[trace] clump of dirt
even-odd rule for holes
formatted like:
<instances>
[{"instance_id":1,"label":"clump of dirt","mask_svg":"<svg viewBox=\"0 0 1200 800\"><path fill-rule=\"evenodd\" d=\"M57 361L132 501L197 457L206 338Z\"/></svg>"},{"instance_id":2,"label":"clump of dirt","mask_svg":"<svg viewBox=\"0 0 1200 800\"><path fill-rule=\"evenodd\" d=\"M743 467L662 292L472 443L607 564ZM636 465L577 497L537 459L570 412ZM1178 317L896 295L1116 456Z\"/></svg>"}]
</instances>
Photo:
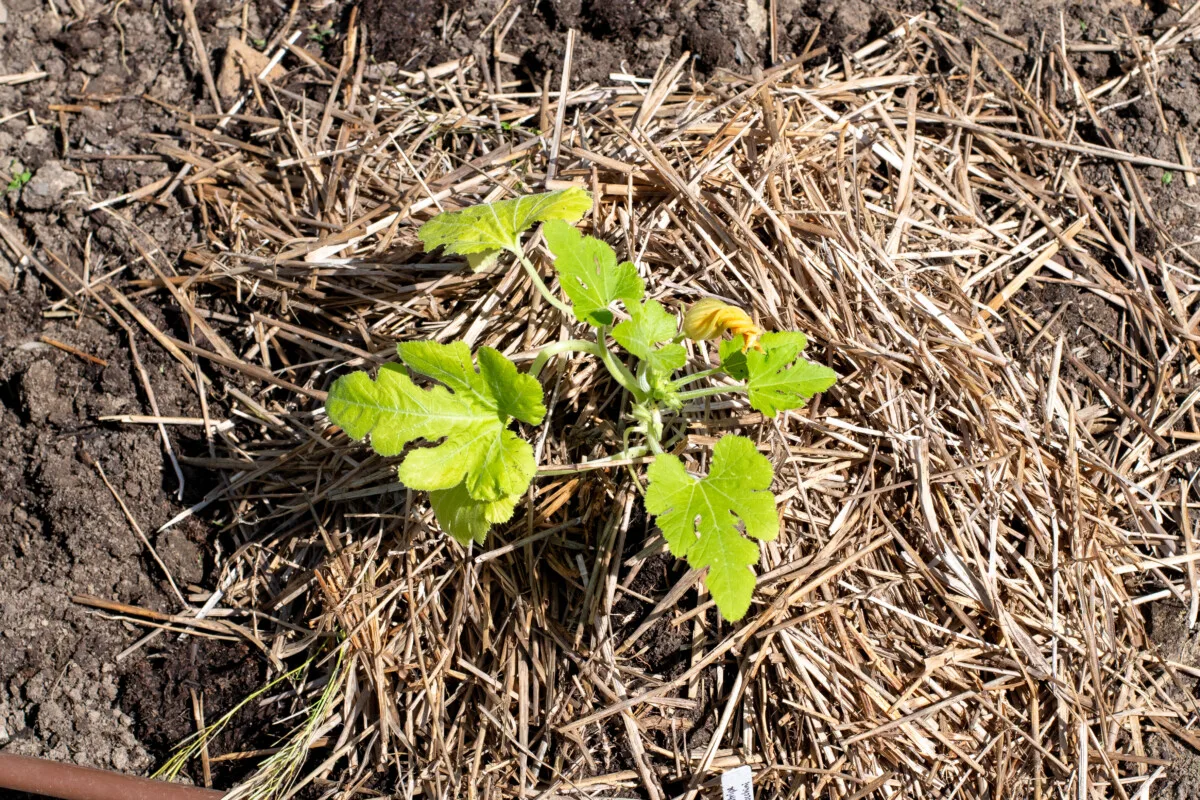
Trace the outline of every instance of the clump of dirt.
<instances>
[{"instance_id":1,"label":"clump of dirt","mask_svg":"<svg viewBox=\"0 0 1200 800\"><path fill-rule=\"evenodd\" d=\"M1041 338L1035 351L1026 355L1042 357L1052 351L1058 338L1070 345L1071 352L1100 377L1110 381L1118 378L1117 362L1111 351L1110 342L1118 337L1121 319L1118 310L1099 295L1073 285L1056 281L1031 281L1031 285L1018 295L1026 308L1033 309L1035 321L1040 325L1050 325L1047 334ZM1064 359L1063 374L1076 378L1082 377L1069 361Z\"/></svg>"},{"instance_id":2,"label":"clump of dirt","mask_svg":"<svg viewBox=\"0 0 1200 800\"><path fill-rule=\"evenodd\" d=\"M62 304L59 288L0 244L0 744L6 751L134 773L146 773L159 753L141 743L134 731L159 728L159 716L151 706L122 710L123 673L157 651L165 637L118 662L116 657L148 630L108 619L71 600L85 594L161 611L178 612L180 605L101 477L102 469L180 585L208 584L210 533L202 521L191 520L157 536L154 530L212 488L213 477L188 470L183 501L173 496L178 484L153 427L99 422L100 416L152 413L123 332L86 296ZM102 8L85 2L82 19L49 12L33 0L0 0L0 76L37 70L46 75L26 83L0 86L0 225L12 240L27 242L41 261L94 277L123 268L134 278L154 275L130 242L131 228L106 212L84 213L87 202L135 190L169 174L169 166L144 137L176 124L168 110L142 99L145 94L176 108L203 110L206 102L198 73L163 14L179 23L181 10L148 0L134 0ZM174 195L160 205L144 204L119 212L145 232L167 268L192 238L192 219ZM193 417L199 413L197 399L175 362L146 337L136 341L161 413ZM206 17L204 33L219 42L231 18L241 25L241 11L216 3L199 4L220 12ZM170 433L177 453L198 454L204 450L198 428L173 428ZM177 319L168 319L153 299L139 301L140 309L173 335L186 336ZM83 360L42 341L43 336L66 344L102 361ZM262 35L252 8L247 17L255 35Z\"/></svg>"},{"instance_id":3,"label":"clump of dirt","mask_svg":"<svg viewBox=\"0 0 1200 800\"><path fill-rule=\"evenodd\" d=\"M181 741L197 731L192 692L202 699L206 724L212 724L262 687L265 680L265 663L245 644L194 638L176 643L163 653L139 661L126 672L121 701L121 708L135 720L134 729L142 743L161 761L167 757ZM213 754L247 751L267 747L273 742L268 733L272 710L252 702L239 710L232 724L211 741L210 749ZM235 781L256 764L255 759L225 763L214 772L214 783L221 786Z\"/></svg>"},{"instance_id":4,"label":"clump of dirt","mask_svg":"<svg viewBox=\"0 0 1200 800\"><path fill-rule=\"evenodd\" d=\"M641 635L633 647L646 671L671 679L686 669L690 627L672 625L672 619L668 615L655 622L651 628ZM670 589L686 570L683 563L666 553L659 553L647 558L629 586L635 594L656 599ZM653 606L630 593L622 593L613 606L613 619L616 624L616 639L622 641L642 624Z\"/></svg>"},{"instance_id":5,"label":"clump of dirt","mask_svg":"<svg viewBox=\"0 0 1200 800\"><path fill-rule=\"evenodd\" d=\"M816 29L814 23L819 23L821 42L835 53L855 50L876 35L882 34L893 21L899 21L899 14L890 15L885 8L860 0L847 0L837 3L829 3L818 0L808 0L797 4L788 14L788 3L782 3L781 25L787 30L789 40L795 47L803 44Z\"/></svg>"},{"instance_id":6,"label":"clump of dirt","mask_svg":"<svg viewBox=\"0 0 1200 800\"><path fill-rule=\"evenodd\" d=\"M1157 655L1168 660L1195 668L1200 665L1200 632L1189 630L1187 624L1188 608L1174 599L1155 603L1149 607L1147 630L1157 650ZM1200 754L1186 748L1166 737L1154 733L1147 740L1147 755L1169 762L1161 784L1154 786L1155 796L1177 800L1197 800L1200 796ZM1176 671L1177 682L1195 696L1197 692L1197 679ZM1186 706L1187 700L1179 695L1180 704ZM1181 695L1177 689L1172 689L1172 694Z\"/></svg>"},{"instance_id":7,"label":"clump of dirt","mask_svg":"<svg viewBox=\"0 0 1200 800\"><path fill-rule=\"evenodd\" d=\"M144 411L136 396L132 366L119 339L93 319L80 319L78 326L43 321L40 310L48 303L39 282L26 272L14 291L0 295L0 492L0 642L0 742L10 751L138 772L150 765L149 756L130 730L130 720L116 708L121 679L115 658L140 632L98 618L71 601L75 594L86 594L172 611L161 576L100 476L99 466L144 527L151 531L178 510L164 494L163 456L152 429L136 430L98 425L98 416ZM204 527L195 521L156 539L156 546L180 583L202 580ZM84 362L40 341L43 334L107 361L107 366ZM182 394L171 391L163 373L156 387L167 414L188 410L177 405Z\"/></svg>"},{"instance_id":8,"label":"clump of dirt","mask_svg":"<svg viewBox=\"0 0 1200 800\"><path fill-rule=\"evenodd\" d=\"M435 64L452 59L456 51L442 40L443 20L448 14L462 10L465 5L464 0L407 0L401 3L394 0L365 0L362 12L363 18L372 22L369 28L369 48L383 60L395 61L402 66Z\"/></svg>"},{"instance_id":9,"label":"clump of dirt","mask_svg":"<svg viewBox=\"0 0 1200 800\"><path fill-rule=\"evenodd\" d=\"M457 0L449 4L424 0L410 3L397 0L367 0L363 17L380 22L371 29L373 53L381 60L391 60L407 68L425 66L471 52L489 56L493 35L507 28L501 47L520 61L512 75L539 87L544 74L557 75L563 59L563 45L567 29L575 28L581 32L573 57L572 81L578 85L608 81L611 73L626 73L648 78L665 58L673 60L688 52L697 76L707 77L722 69L745 73L770 62L769 5L761 0L669 0L665 4L646 0L542 0L531 9L523 8L509 27L515 10L497 0L469 5ZM807 0L781 0L775 11L778 23L776 59L781 61L798 54L819 26L824 33L821 40L836 50L861 46L872 32L888 24L891 15L860 0L833 4Z\"/></svg>"}]
</instances>

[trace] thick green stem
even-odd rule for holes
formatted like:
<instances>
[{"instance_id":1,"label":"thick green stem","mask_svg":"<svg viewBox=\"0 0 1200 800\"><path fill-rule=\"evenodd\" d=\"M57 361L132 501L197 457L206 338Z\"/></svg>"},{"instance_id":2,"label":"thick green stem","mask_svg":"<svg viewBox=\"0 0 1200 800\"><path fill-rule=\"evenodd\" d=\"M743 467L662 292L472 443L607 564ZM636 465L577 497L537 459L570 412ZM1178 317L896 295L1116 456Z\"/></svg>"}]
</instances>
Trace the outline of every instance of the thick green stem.
<instances>
[{"instance_id":1,"label":"thick green stem","mask_svg":"<svg viewBox=\"0 0 1200 800\"><path fill-rule=\"evenodd\" d=\"M597 357L601 357L600 348L596 343L584 340L564 340L544 346L535 358L529 370L529 374L536 378L551 358L557 355L567 352L576 352L587 353Z\"/></svg>"},{"instance_id":2,"label":"thick green stem","mask_svg":"<svg viewBox=\"0 0 1200 800\"><path fill-rule=\"evenodd\" d=\"M663 420L659 408L653 403L636 402L631 409L631 417L638 423L634 430L640 433L645 437L647 444L656 455L662 454L661 440L663 431Z\"/></svg>"},{"instance_id":3,"label":"thick green stem","mask_svg":"<svg viewBox=\"0 0 1200 800\"><path fill-rule=\"evenodd\" d=\"M636 378L629 371L612 353L607 345L608 327L604 326L599 328L597 332L597 342L599 349L599 355L603 364L621 386L634 395L638 402L643 402L647 394L639 388Z\"/></svg>"},{"instance_id":4,"label":"thick green stem","mask_svg":"<svg viewBox=\"0 0 1200 800\"><path fill-rule=\"evenodd\" d=\"M523 254L517 254L520 262L525 269L527 273L534 285L543 297L553 306L569 317L573 315L572 308L567 304L554 297L530 260Z\"/></svg>"},{"instance_id":5,"label":"thick green stem","mask_svg":"<svg viewBox=\"0 0 1200 800\"><path fill-rule=\"evenodd\" d=\"M699 399L709 396L726 393L746 392L748 388L747 384L736 384L734 385L720 385L707 387L686 392L682 392L678 394L678 399L683 402Z\"/></svg>"},{"instance_id":6,"label":"thick green stem","mask_svg":"<svg viewBox=\"0 0 1200 800\"><path fill-rule=\"evenodd\" d=\"M637 384L642 391L648 395L651 391L648 379L648 371L649 367L648 362L639 360L636 369L636 380Z\"/></svg>"}]
</instances>

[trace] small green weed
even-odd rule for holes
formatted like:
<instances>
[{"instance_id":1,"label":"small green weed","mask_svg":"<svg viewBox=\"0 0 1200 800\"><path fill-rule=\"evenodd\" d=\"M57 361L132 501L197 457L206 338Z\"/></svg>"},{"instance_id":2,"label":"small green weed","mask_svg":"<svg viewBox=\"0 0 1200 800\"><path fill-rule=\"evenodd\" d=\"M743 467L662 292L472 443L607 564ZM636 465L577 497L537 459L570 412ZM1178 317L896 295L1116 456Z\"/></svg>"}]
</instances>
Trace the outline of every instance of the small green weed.
<instances>
[{"instance_id":1,"label":"small green weed","mask_svg":"<svg viewBox=\"0 0 1200 800\"><path fill-rule=\"evenodd\" d=\"M10 163L11 179L6 186L6 191L11 192L16 192L23 188L32 178L32 171L21 167L19 172L17 164L15 159Z\"/></svg>"},{"instance_id":2,"label":"small green weed","mask_svg":"<svg viewBox=\"0 0 1200 800\"><path fill-rule=\"evenodd\" d=\"M331 22L327 22L321 25L314 23L309 26L308 40L318 43L322 48L331 42L335 35Z\"/></svg>"}]
</instances>

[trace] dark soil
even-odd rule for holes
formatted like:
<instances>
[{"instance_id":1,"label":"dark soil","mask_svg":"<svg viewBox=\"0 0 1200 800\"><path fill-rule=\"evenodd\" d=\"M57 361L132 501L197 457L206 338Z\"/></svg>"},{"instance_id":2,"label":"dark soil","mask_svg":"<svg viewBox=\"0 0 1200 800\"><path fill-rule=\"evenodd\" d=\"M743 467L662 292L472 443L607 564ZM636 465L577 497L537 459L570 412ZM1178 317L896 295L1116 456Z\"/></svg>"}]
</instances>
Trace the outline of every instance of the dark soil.
<instances>
[{"instance_id":1,"label":"dark soil","mask_svg":"<svg viewBox=\"0 0 1200 800\"><path fill-rule=\"evenodd\" d=\"M963 14L942 7L939 28L961 37L979 37L1000 64L1015 75L1023 75L1039 55L1056 47L1061 29L1071 40L1094 43L1111 38L1110 33L1125 35L1124 17L1134 31L1153 31L1155 37L1180 18L1180 12L1166 3L1132 3L1110 0L1098 3L1056 2L1049 0L1004 0L996 3L978 4L1005 34L1027 45L1026 53L985 34L983 28ZM1161 118L1144 77L1131 81L1122 94L1106 96L1103 104L1127 103L1105 117L1111 126L1108 132L1088 131L1089 137L1109 138L1112 145L1140 154L1172 161L1180 160L1173 133L1182 133L1193 155L1200 149L1200 42L1164 57L1154 76L1156 91L1162 107ZM1151 238L1137 243L1150 253L1158 225L1178 242L1191 242L1200 236L1200 201L1197 190L1187 188L1182 175L1167 175L1156 167L1138 171L1156 217L1140 235ZM1118 53L1075 53L1072 63L1086 85L1095 85L1127 73L1131 65ZM990 57L981 56L980 67L996 86L1012 88ZM1086 176L1094 185L1103 186L1117 176L1107 165Z\"/></svg>"},{"instance_id":2,"label":"dark soil","mask_svg":"<svg viewBox=\"0 0 1200 800\"><path fill-rule=\"evenodd\" d=\"M228 712L244 699L262 688L265 682L265 662L245 644L192 639L183 646L175 646L158 656L139 660L126 671L120 707L135 721L134 731L147 748L156 753L168 753L196 730L192 692L203 694L206 722L211 723ZM239 712L236 722L211 741L210 750L213 754L241 752L269 747L275 740L269 735L271 710L253 703ZM225 762L213 769L214 785L228 786L254 765L254 760Z\"/></svg>"},{"instance_id":3,"label":"dark soil","mask_svg":"<svg viewBox=\"0 0 1200 800\"><path fill-rule=\"evenodd\" d=\"M684 52L691 53L697 76L707 77L722 69L745 73L771 62L768 5L760 0L667 0L542 0L531 9L525 8L503 39L503 51L518 58L520 64L510 68L513 77L539 87L546 72L557 75L562 62L565 33L571 27L580 31L571 78L575 85L607 82L611 73L624 73L649 78L664 59L675 60ZM507 23L511 9L483 35L483 30L492 23L503 4L494 0L469 5L460 0L444 3L432 0L398 3L393 0L366 0L362 17L370 22L374 53L379 60L393 60L409 68L444 61L464 53L491 53L494 34ZM799 54L820 24L821 43L835 51L862 45L874 31L886 28L895 15L860 0L832 3L815 0L782 0L776 4L779 27L775 60L782 61Z\"/></svg>"},{"instance_id":4,"label":"dark soil","mask_svg":"<svg viewBox=\"0 0 1200 800\"><path fill-rule=\"evenodd\" d=\"M612 620L615 626L615 641L623 642L644 623L654 606L632 594L657 600L667 593L688 572L685 564L662 551L645 559L627 586L633 593L621 593L612 608ZM658 620L640 635L629 651L638 668L663 680L675 680L691 666L693 622L676 625L674 614L668 614ZM685 740L692 747L706 745L716 725L720 709L715 706L710 676L701 679L694 708L674 708L659 717L641 720L643 725L652 731L658 745L666 749ZM612 761L605 767L610 770L631 769L636 766L624 747L614 747ZM623 724L614 720L604 730L609 740L622 743L625 736ZM623 558L627 561L639 552L645 542L629 540ZM694 607L697 599L694 587L688 591L679 604L680 609ZM715 629L715 611L708 622L708 630ZM636 530L642 526L634 524L631 529Z\"/></svg>"},{"instance_id":5,"label":"dark soil","mask_svg":"<svg viewBox=\"0 0 1200 800\"><path fill-rule=\"evenodd\" d=\"M70 598L84 593L163 611L178 611L178 603L97 470L99 465L181 585L209 586L215 533L198 518L156 536L154 531L210 488L211 477L189 471L183 500L154 428L101 423L101 415L152 413L124 333L91 304L56 305L62 293L27 264L12 263L0 245L0 748L140 774L151 770L178 740L194 731L190 690L202 692L210 721L262 684L263 662L242 646L164 636L118 663L115 657L147 631L88 612ZM123 267L131 277L148 276L126 229L104 212L85 213L86 203L137 189L169 173L147 136L175 125L170 111L141 99L145 94L188 113L212 111L177 1L134 0L105 6L84 0L77 18L68 3L0 0L0 75L43 70L42 79L0 90L0 191L12 175L31 172L28 185L0 194L0 226L32 246L43 261L60 259L77 274L99 275ZM943 30L968 40L984 31L950 3L778 0L774 55L765 0L544 0L526 6L504 36L499 78L537 86L560 69L566 29L580 29L571 83L605 82L615 71L647 77L663 62L689 52L695 78L719 77L722 70L744 73L800 55L812 36L836 59L901 21L899 7L933 12ZM488 60L516 5L494 0L365 0L360 11L373 57L410 70L474 53ZM977 6L1029 52L983 37L1002 66L1019 74L1063 25L1073 37L1096 41L1105 29L1122 31L1121 11L1135 29L1169 24L1179 13L1163 5L1002 0ZM1106 380L1118 383L1102 341L1119 321L1111 306L1062 284L1032 282L1048 320L1065 307L1054 324L1084 350L1083 359ZM245 7L230 0L198 0L196 14L214 72L230 35L267 40L288 18L290 2L257 0ZM1159 70L1158 94L1171 131L1182 131L1194 156L1200 156L1200 44L1171 55ZM1154 237L1156 223L1180 242L1200 238L1200 198L1179 176L1140 170L1156 218L1138 235ZM130 219L158 243L168 269L196 233L190 212L174 194L160 205L140 204ZM1175 161L1175 142L1163 133L1157 106L1146 96L1119 109L1114 145ZM161 414L196 416L196 398L176 365L152 341L136 339ZM664 619L636 644L645 670L669 678L687 667L689 626L677 628ZM326 22L339 32L350 15L348 3L302 4L291 27L312 30L304 46L336 64L339 40L322 41ZM263 712L250 711L213 745L214 752L262 746ZM631 589L659 597L681 574L666 560L646 563ZM1098 82L1126 70L1115 54L1087 54L1077 61L1086 81ZM621 633L630 634L650 608L627 595L614 608ZM195 455L205 449L197 427L171 430L176 452ZM139 307L158 324L182 338L187 333L148 297ZM692 712L691 743L702 743L714 710L702 704ZM107 362L93 364L40 341L45 335ZM998 87L1007 85L995 64L983 57L979 66ZM104 159L114 153L145 153L144 160ZM1146 93L1134 82L1117 101ZM1114 177L1097 172L1088 178L1099 185Z\"/></svg>"},{"instance_id":6,"label":"dark soil","mask_svg":"<svg viewBox=\"0 0 1200 800\"><path fill-rule=\"evenodd\" d=\"M1126 32L1123 16L1134 31L1162 31L1180 18L1179 11L1162 4L1135 4L1112 0L1096 4L1050 2L1046 0L1008 0L983 7L1002 33L1028 45L1024 52L985 33L984 28L963 14L943 10L939 27L962 38L979 37L994 57L981 56L980 67L994 86L1013 87L997 65L1016 75L1025 75L1035 58L1056 45L1061 29L1072 40L1095 43ZM1102 103L1118 105L1113 114L1106 115L1108 131L1088 130L1088 137L1132 152L1171 161L1181 159L1173 133L1181 133L1191 153L1200 152L1200 42L1165 57L1155 75L1155 86L1161 105L1161 116L1144 79L1131 81L1122 93L1106 96ZM1123 375L1111 342L1123 338L1118 330L1122 318L1117 308L1097 295L1059 281L1034 279L1021 292L1026 306L1036 310L1036 322L1052 326L1028 356L1041 359L1061 336L1076 356L1110 385L1137 392L1144 380L1135 365L1128 363ZM1187 187L1183 177L1150 167L1136 171L1150 206L1150 218L1140 214L1135 243L1140 252L1150 253L1161 247L1165 234L1179 244L1200 240L1200 189ZM1096 85L1125 74L1130 66L1116 53L1074 53L1073 65L1086 85ZM1084 176L1092 185L1100 188L1123 179L1110 163L1085 167ZM1126 269L1114 259L1107 265L1118 281L1128 282ZM1080 377L1076 368L1067 362L1062 373L1073 378ZM1067 255L1055 259L1079 270Z\"/></svg>"},{"instance_id":7,"label":"dark soil","mask_svg":"<svg viewBox=\"0 0 1200 800\"><path fill-rule=\"evenodd\" d=\"M102 415L153 413L125 336L94 303L54 305L63 295L51 282L0 246L0 745L7 751L135 773L147 773L179 739L191 732L173 698L189 686L187 669L157 671L162 659L178 663L195 644L164 635L119 663L116 656L150 630L106 619L71 600L82 593L166 612L179 611L178 601L99 474L103 471L181 587L208 584L212 533L196 518L155 536L156 529L212 488L212 476L185 469L186 489L181 501L176 495L179 485L153 426L103 423ZM148 276L123 226L109 215L84 213L86 202L130 191L167 174L167 164L151 154L144 160L104 160L104 154L149 152L145 136L173 123L164 110L139 98L145 94L184 108L206 109L199 84L177 40L178 12L141 0L90 11L74 23L30 0L3 0L8 20L0 23L0 76L38 68L48 77L0 90L0 227L31 246L42 262L60 259L76 274L97 276L124 266L131 276ZM200 410L177 365L146 337L136 343L161 414L195 416ZM158 243L169 265L193 236L191 219L172 197L162 206L145 205L130 219ZM201 683L210 716L231 704L225 694L243 696L246 681L261 676L261 667L238 650L239 677L227 694L220 679ZM199 428L174 428L170 433L177 453L198 455L202 447ZM158 324L180 337L187 334L152 299L138 304ZM92 363L45 343L45 336L106 362ZM33 177L23 188L4 189L10 178L27 170ZM150 686L143 678L152 671L172 685ZM228 662L231 657L217 655L206 642L205 659ZM69 104L73 109L60 115L50 105ZM217 15L211 21L213 33L225 23Z\"/></svg>"},{"instance_id":8,"label":"dark soil","mask_svg":"<svg viewBox=\"0 0 1200 800\"><path fill-rule=\"evenodd\" d=\"M1187 628L1188 608L1173 599L1155 603L1147 612L1147 630L1160 657L1173 661L1194 666L1200 664L1200 634ZM1154 735L1148 742L1148 755L1171 762L1163 777L1163 783L1155 785L1156 796L1173 800L1200 800L1200 754L1165 737ZM1200 694L1200 683L1195 678L1176 672L1177 687L1185 687L1194 697ZM1172 694L1181 694L1176 687Z\"/></svg>"},{"instance_id":9,"label":"dark soil","mask_svg":"<svg viewBox=\"0 0 1200 800\"><path fill-rule=\"evenodd\" d=\"M163 490L163 454L151 431L105 428L94 422L97 416L140 411L126 352L117 338L94 321L46 324L40 314L47 301L38 282L25 275L16 290L0 296L0 385L5 387L0 415L0 577L0 674L0 732L11 751L140 771L150 764L147 754L129 730L130 721L115 708L122 678L113 657L133 640L135 631L98 619L71 602L72 594L90 594L172 611L137 537L89 460L100 466L144 527L162 524L174 511ZM198 581L202 576L203 528L193 522L162 538L156 545L179 581ZM88 364L37 341L42 333L109 361L109 367ZM177 399L164 380L157 388L163 405L176 406Z\"/></svg>"},{"instance_id":10,"label":"dark soil","mask_svg":"<svg viewBox=\"0 0 1200 800\"><path fill-rule=\"evenodd\" d=\"M639 637L632 650L638 655L639 666L649 673L669 680L686 670L688 664L690 626L675 626L670 615L659 620ZM644 597L653 598L662 597L687 571L679 561L662 552L647 558L628 588ZM618 641L623 641L641 625L654 606L624 592L612 607ZM625 558L633 556L640 548L640 542L638 547L629 548Z\"/></svg>"}]
</instances>

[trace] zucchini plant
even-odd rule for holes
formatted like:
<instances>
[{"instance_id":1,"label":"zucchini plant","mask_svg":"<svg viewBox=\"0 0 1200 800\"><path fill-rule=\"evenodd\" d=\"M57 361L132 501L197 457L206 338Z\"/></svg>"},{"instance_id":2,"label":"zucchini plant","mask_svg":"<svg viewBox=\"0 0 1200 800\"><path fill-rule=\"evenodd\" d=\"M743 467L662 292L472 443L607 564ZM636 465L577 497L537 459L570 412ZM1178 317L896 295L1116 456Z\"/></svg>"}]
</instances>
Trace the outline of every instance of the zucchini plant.
<instances>
[{"instance_id":1,"label":"zucchini plant","mask_svg":"<svg viewBox=\"0 0 1200 800\"><path fill-rule=\"evenodd\" d=\"M423 225L418 234L427 250L463 255L475 270L511 253L549 304L588 328L587 338L561 340L542 347L526 374L494 348L481 347L473 354L464 342L413 341L398 344L399 364L385 364L374 379L362 370L339 378L333 383L325 405L330 420L357 441L367 439L380 456L400 456L398 479L410 489L426 491L439 526L463 545L484 543L490 526L508 521L537 472L533 448L510 427L513 420L539 426L546 412L538 376L551 358L573 351L597 358L628 395L623 450L604 460L618 462L650 456L644 502L674 555L707 572L706 585L722 616L739 620L751 604L760 540L773 540L779 531L771 463L749 438L727 434L714 445L708 474L697 478L671 450L685 440L682 421L689 403L717 394L746 394L750 406L766 415L797 408L835 382L835 372L803 358L807 338L800 332L765 332L743 310L713 298L700 299L681 318L647 295L645 284L632 261L619 262L610 245L573 227L591 207L591 196L583 189L571 188L442 213ZM555 295L543 281L521 242L524 234L540 223L565 300ZM682 340L718 340L719 365L680 375L689 360ZM409 375L410 370L435 382L423 389ZM409 448L417 440L433 446Z\"/></svg>"}]
</instances>

